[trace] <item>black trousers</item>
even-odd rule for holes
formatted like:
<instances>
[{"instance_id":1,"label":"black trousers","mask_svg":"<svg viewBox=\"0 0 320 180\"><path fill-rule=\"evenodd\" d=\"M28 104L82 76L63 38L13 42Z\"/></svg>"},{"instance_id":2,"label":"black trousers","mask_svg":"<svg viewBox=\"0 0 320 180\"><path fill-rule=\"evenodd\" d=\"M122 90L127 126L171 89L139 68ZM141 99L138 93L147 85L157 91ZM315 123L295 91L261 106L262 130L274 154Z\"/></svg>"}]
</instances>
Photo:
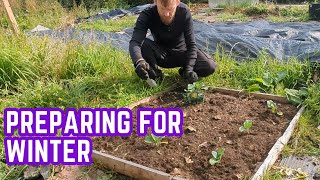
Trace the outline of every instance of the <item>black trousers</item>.
<instances>
[{"instance_id":1,"label":"black trousers","mask_svg":"<svg viewBox=\"0 0 320 180\"><path fill-rule=\"evenodd\" d=\"M162 47L160 46L155 42L151 40L146 38L143 43L141 49L143 58L153 67L157 65L164 68L168 68L185 67L186 63L186 52L184 51L180 51L168 49L166 47ZM218 65L217 64L211 57L202 50L198 48L197 53L197 57L196 62L194 67L194 71L196 72L199 77L205 77L210 75L214 73Z\"/></svg>"}]
</instances>

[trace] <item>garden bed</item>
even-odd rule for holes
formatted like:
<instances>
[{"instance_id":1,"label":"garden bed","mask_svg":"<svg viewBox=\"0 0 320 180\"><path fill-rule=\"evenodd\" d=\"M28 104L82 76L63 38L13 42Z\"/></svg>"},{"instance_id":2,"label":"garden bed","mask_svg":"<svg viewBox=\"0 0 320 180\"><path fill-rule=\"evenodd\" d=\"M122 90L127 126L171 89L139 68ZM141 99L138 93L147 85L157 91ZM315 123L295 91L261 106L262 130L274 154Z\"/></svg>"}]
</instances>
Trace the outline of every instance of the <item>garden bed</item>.
<instances>
[{"instance_id":1,"label":"garden bed","mask_svg":"<svg viewBox=\"0 0 320 180\"><path fill-rule=\"evenodd\" d=\"M219 90L211 89L206 91L204 102L196 105L185 105L183 102L182 89L178 89L167 92L138 104L132 109L134 122L133 133L131 137L93 137L94 149L103 153L127 160L124 164L129 161L141 165L172 175L190 179L234 179L251 177L260 166L263 161L267 158L268 154L279 138L283 135L291 121L296 115L298 111L297 107L286 103L285 98L269 95L260 94L253 96L231 90ZM156 146L144 142L144 137L137 136L135 129L135 113L137 109L142 107L161 108L180 107L184 113L184 135L181 137L167 137L162 140L169 143ZM220 163L213 166L209 165L209 160L212 156L210 152L215 151L220 148L224 148L225 151ZM271 99L278 103L278 111L282 111L283 115L278 115L272 112L267 106L267 101ZM253 124L249 132L240 132L239 128L245 120L252 120ZM144 173L141 170L138 174Z\"/></svg>"}]
</instances>

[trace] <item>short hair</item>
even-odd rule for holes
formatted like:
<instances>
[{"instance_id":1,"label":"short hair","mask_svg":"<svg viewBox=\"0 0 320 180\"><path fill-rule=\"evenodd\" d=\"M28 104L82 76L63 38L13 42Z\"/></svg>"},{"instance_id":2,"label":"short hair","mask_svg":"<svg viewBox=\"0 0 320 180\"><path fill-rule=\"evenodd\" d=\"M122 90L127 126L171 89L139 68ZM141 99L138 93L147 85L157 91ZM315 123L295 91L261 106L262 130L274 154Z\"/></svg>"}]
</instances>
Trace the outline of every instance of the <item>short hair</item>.
<instances>
[{"instance_id":1,"label":"short hair","mask_svg":"<svg viewBox=\"0 0 320 180\"><path fill-rule=\"evenodd\" d=\"M167 7L172 3L177 0L156 0L159 2L165 7Z\"/></svg>"}]
</instances>

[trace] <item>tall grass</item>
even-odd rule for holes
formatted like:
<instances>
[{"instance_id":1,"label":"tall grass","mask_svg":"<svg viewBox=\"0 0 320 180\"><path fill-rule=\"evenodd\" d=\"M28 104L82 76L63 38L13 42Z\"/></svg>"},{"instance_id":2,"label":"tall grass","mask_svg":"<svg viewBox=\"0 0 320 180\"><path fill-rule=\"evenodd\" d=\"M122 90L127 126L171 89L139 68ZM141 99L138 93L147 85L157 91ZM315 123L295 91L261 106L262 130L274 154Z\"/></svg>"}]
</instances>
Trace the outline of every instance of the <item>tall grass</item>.
<instances>
[{"instance_id":1,"label":"tall grass","mask_svg":"<svg viewBox=\"0 0 320 180\"><path fill-rule=\"evenodd\" d=\"M308 108L303 114L299 120L298 123L297 127L287 146L286 145L282 154L285 156L292 154L304 156L306 155L313 156L320 156L320 151L319 147L320 139L320 131L315 127L317 127L317 123L314 118L315 118L315 115L312 108ZM319 101L319 96L318 99Z\"/></svg>"},{"instance_id":2,"label":"tall grass","mask_svg":"<svg viewBox=\"0 0 320 180\"><path fill-rule=\"evenodd\" d=\"M23 0L25 1L19 0L10 0L10 4L12 8L19 27L22 30L30 30L38 25L45 26L49 28L60 28L68 25L73 24L74 19L79 16L87 16L88 14L83 6L78 7L68 12L68 11L61 6L57 0ZM5 28L9 28L9 22L4 8L0 8L0 27Z\"/></svg>"},{"instance_id":3,"label":"tall grass","mask_svg":"<svg viewBox=\"0 0 320 180\"><path fill-rule=\"evenodd\" d=\"M39 68L33 63L29 61L21 53L14 51L16 50L5 49L1 49L0 52L0 87L2 88L12 86L16 83L17 83L18 79L22 79L26 80L31 79L35 79L39 78Z\"/></svg>"}]
</instances>

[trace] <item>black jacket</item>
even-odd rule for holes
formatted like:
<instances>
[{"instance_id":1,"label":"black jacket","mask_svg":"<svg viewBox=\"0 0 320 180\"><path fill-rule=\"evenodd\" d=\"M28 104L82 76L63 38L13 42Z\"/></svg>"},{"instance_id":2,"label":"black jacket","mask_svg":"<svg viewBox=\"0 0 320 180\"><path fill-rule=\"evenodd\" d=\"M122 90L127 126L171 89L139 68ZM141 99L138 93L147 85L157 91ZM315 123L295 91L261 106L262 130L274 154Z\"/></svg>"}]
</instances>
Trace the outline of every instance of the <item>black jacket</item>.
<instances>
[{"instance_id":1,"label":"black jacket","mask_svg":"<svg viewBox=\"0 0 320 180\"><path fill-rule=\"evenodd\" d=\"M142 11L137 20L135 25L133 34L130 42L129 49L130 55L132 59L134 64L137 60L142 58L141 49L142 44L146 36L148 29L150 29L154 39L160 46L165 48L170 51L183 51L187 53L186 59L187 63L186 68L192 71L197 57L197 51L193 28L193 23L191 13L188 7L184 3L180 3L176 9L176 13L174 19L170 25L166 25L161 22L159 14L158 14L156 5L151 6Z\"/></svg>"}]
</instances>

